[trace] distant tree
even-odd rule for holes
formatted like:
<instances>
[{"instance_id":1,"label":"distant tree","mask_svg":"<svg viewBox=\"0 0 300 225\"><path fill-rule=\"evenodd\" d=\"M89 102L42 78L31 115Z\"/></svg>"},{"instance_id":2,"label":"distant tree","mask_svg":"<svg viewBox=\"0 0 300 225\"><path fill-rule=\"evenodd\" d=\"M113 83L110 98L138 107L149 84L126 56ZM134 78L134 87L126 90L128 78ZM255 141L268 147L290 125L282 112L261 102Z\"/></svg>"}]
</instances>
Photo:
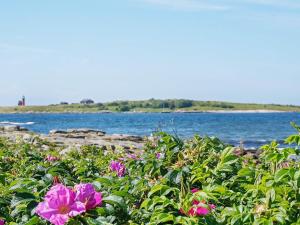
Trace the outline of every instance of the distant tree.
<instances>
[{"instance_id":1,"label":"distant tree","mask_svg":"<svg viewBox=\"0 0 300 225\"><path fill-rule=\"evenodd\" d=\"M128 105L130 103L127 101L122 101L118 104L123 105Z\"/></svg>"},{"instance_id":2,"label":"distant tree","mask_svg":"<svg viewBox=\"0 0 300 225\"><path fill-rule=\"evenodd\" d=\"M118 111L123 112L130 111L130 107L127 105L122 105L118 107Z\"/></svg>"},{"instance_id":3,"label":"distant tree","mask_svg":"<svg viewBox=\"0 0 300 225\"><path fill-rule=\"evenodd\" d=\"M98 103L94 105L96 106L98 110L107 110L108 109L105 105L101 103Z\"/></svg>"},{"instance_id":4,"label":"distant tree","mask_svg":"<svg viewBox=\"0 0 300 225\"><path fill-rule=\"evenodd\" d=\"M234 106L226 103L215 103L210 106L215 107L226 109L230 109L234 108Z\"/></svg>"},{"instance_id":5,"label":"distant tree","mask_svg":"<svg viewBox=\"0 0 300 225\"><path fill-rule=\"evenodd\" d=\"M118 106L120 104L118 102L114 101L115 102L111 102L107 103L107 106Z\"/></svg>"},{"instance_id":6,"label":"distant tree","mask_svg":"<svg viewBox=\"0 0 300 225\"><path fill-rule=\"evenodd\" d=\"M169 104L169 109L171 109L172 110L176 108L175 102L173 101L172 100Z\"/></svg>"},{"instance_id":7,"label":"distant tree","mask_svg":"<svg viewBox=\"0 0 300 225\"><path fill-rule=\"evenodd\" d=\"M103 107L105 105L102 103L96 103L96 106L99 107Z\"/></svg>"},{"instance_id":8,"label":"distant tree","mask_svg":"<svg viewBox=\"0 0 300 225\"><path fill-rule=\"evenodd\" d=\"M160 101L159 103L158 101L157 108L169 108L170 106L170 102L168 101Z\"/></svg>"},{"instance_id":9,"label":"distant tree","mask_svg":"<svg viewBox=\"0 0 300 225\"><path fill-rule=\"evenodd\" d=\"M193 105L193 101L191 100L176 100L176 107L181 108L185 108L192 107Z\"/></svg>"},{"instance_id":10,"label":"distant tree","mask_svg":"<svg viewBox=\"0 0 300 225\"><path fill-rule=\"evenodd\" d=\"M133 102L129 105L133 108L142 108L143 106L143 104L139 102Z\"/></svg>"},{"instance_id":11,"label":"distant tree","mask_svg":"<svg viewBox=\"0 0 300 225\"><path fill-rule=\"evenodd\" d=\"M142 107L146 108L150 108L151 106L152 105L148 102L147 102L143 104L142 103Z\"/></svg>"},{"instance_id":12,"label":"distant tree","mask_svg":"<svg viewBox=\"0 0 300 225\"><path fill-rule=\"evenodd\" d=\"M70 103L66 102L60 102L60 105L68 105Z\"/></svg>"}]
</instances>

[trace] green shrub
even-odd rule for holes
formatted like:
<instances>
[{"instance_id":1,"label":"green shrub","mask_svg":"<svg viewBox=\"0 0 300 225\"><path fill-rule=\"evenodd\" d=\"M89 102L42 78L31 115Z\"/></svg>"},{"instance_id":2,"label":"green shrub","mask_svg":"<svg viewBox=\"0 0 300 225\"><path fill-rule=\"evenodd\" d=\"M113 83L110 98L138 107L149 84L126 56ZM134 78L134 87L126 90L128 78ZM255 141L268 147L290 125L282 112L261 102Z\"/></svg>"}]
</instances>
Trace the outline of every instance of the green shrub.
<instances>
[{"instance_id":1,"label":"green shrub","mask_svg":"<svg viewBox=\"0 0 300 225\"><path fill-rule=\"evenodd\" d=\"M300 135L300 127L293 124L298 133L287 138L286 143L291 146L282 149L275 141L261 148L262 152L258 160L254 155L237 156L235 149L216 138L194 136L192 140L182 141L177 137L161 132L156 134L153 140L146 143L144 149L134 152L134 157L128 155L127 151L121 148L116 150L85 146L80 151L76 150L60 156L60 148L54 146L48 151L43 151L39 148L40 144L13 143L0 138L0 217L6 220L9 225L28 225L32 224L45 225L49 223L37 216L34 212L35 207L41 202L54 181L59 181L65 185L71 187L82 182L91 183L103 196L103 202L101 206L71 219L68 224L78 225L109 224L129 225L140 224L196 224L225 225L230 224L237 225L268 224L296 225L300 223L300 161L290 158L299 155ZM121 160L126 167L126 173L124 177L119 177L109 169L112 160ZM209 212L204 216L191 216L191 210L205 207ZM59 159L53 162L45 161L46 155L54 155Z\"/></svg>"},{"instance_id":2,"label":"green shrub","mask_svg":"<svg viewBox=\"0 0 300 225\"><path fill-rule=\"evenodd\" d=\"M118 107L118 111L123 112L130 111L130 107L127 105L122 105Z\"/></svg>"}]
</instances>

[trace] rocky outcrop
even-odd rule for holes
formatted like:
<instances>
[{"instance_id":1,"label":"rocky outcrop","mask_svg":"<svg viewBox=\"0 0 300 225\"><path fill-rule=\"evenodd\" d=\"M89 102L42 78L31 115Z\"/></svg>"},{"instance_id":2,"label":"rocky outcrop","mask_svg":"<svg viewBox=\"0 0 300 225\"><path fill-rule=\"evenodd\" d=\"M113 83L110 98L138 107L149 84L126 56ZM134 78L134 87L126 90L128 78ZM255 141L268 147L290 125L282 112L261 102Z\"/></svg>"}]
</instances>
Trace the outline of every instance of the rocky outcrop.
<instances>
[{"instance_id":1,"label":"rocky outcrop","mask_svg":"<svg viewBox=\"0 0 300 225\"><path fill-rule=\"evenodd\" d=\"M143 138L139 136L126 135L120 134L113 134L115 135L111 135L105 136L104 135L103 140L112 141L130 141L138 143L141 143L145 141L144 138Z\"/></svg>"},{"instance_id":2,"label":"rocky outcrop","mask_svg":"<svg viewBox=\"0 0 300 225\"><path fill-rule=\"evenodd\" d=\"M81 146L89 145L92 146L103 147L104 149L109 148L115 149L119 147L126 149L139 149L143 147L145 139L139 136L137 136L118 134L108 135L103 131L85 128L78 129L58 130L54 130L50 131L48 135L38 134L31 132L26 129L22 128L18 126L8 126L4 127L0 127L0 137L5 137L9 139L14 141L19 140L29 143L38 144L40 140L51 145L53 144L62 148L63 149L62 153L68 152L71 149L80 149ZM50 148L50 147L44 144L42 149L46 150Z\"/></svg>"},{"instance_id":3,"label":"rocky outcrop","mask_svg":"<svg viewBox=\"0 0 300 225\"><path fill-rule=\"evenodd\" d=\"M91 129L87 129L83 128L81 129L77 129L59 130L52 130L49 132L49 136L52 137L58 136L68 138L81 139L85 139L91 137L95 137L93 136L100 137L105 136L106 133L102 131Z\"/></svg>"},{"instance_id":4,"label":"rocky outcrop","mask_svg":"<svg viewBox=\"0 0 300 225\"><path fill-rule=\"evenodd\" d=\"M11 125L7 126L2 126L0 127L0 131L7 132L23 131L28 131L28 129L18 126L14 125Z\"/></svg>"},{"instance_id":5,"label":"rocky outcrop","mask_svg":"<svg viewBox=\"0 0 300 225\"><path fill-rule=\"evenodd\" d=\"M51 130L49 133L49 135L59 135L63 134L76 135L84 134L85 135L92 134L100 136L104 136L106 133L103 131L96 130L94 129L83 128L79 129L75 129L59 130Z\"/></svg>"}]
</instances>

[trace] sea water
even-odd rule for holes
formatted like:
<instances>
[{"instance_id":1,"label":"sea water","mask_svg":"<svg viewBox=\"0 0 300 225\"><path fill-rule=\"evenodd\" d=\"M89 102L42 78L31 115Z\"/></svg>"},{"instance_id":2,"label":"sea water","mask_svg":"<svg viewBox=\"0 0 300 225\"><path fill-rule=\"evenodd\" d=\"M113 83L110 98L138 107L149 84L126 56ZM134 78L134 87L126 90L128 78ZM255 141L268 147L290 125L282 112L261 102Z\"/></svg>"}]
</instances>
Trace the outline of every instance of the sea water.
<instances>
[{"instance_id":1,"label":"sea water","mask_svg":"<svg viewBox=\"0 0 300 225\"><path fill-rule=\"evenodd\" d=\"M51 130L56 129L83 128L90 128L102 130L110 134L116 133L138 135L150 135L154 132L159 131L165 131L183 138L189 138L196 134L203 136L216 136L225 142L230 144L237 145L242 141L247 148L255 148L268 143L273 140L277 140L280 143L284 144L284 139L295 132L289 123L293 121L300 124L300 113L292 113L287 113L88 113L84 114L76 113L48 114L49 113L19 114L0 114L0 125L19 125L39 133L47 133Z\"/></svg>"}]
</instances>

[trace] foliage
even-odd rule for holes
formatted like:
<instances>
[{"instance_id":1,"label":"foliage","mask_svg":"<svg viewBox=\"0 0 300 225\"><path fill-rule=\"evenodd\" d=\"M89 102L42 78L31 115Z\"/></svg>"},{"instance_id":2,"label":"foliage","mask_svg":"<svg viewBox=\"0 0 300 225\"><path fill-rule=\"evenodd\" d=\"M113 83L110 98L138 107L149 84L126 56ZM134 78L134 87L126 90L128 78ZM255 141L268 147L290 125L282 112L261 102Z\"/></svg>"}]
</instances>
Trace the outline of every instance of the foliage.
<instances>
[{"instance_id":1,"label":"foliage","mask_svg":"<svg viewBox=\"0 0 300 225\"><path fill-rule=\"evenodd\" d=\"M72 151L64 155L59 155L59 149L53 147L47 152L40 150L38 146L18 142L14 143L0 139L0 217L6 220L7 224L13 225L50 224L35 215L35 208L43 198L54 182L60 182L70 187L80 183L93 183L95 189L103 194L103 204L99 207L72 219L68 224L77 225L117 224L121 225L152 224L224 224L240 225L261 224L265 225L278 224L296 225L300 223L300 164L296 157L299 153L300 128L294 125L298 132L286 140L290 147L280 149L278 144L274 142L261 148L262 152L258 160L252 155L236 156L234 148L226 145L216 138L194 136L191 140L183 141L178 138L162 132L156 134L153 140L148 142L143 149L134 153L135 157L129 156L125 149L104 149L91 146L85 146L79 151ZM192 216L186 213L196 202L206 207L209 203L216 206L207 216ZM110 169L110 163L114 160L122 160L126 168L125 176L120 176ZM46 160L48 155L56 156L50 161ZM195 188L201 190L194 193L190 191Z\"/></svg>"},{"instance_id":2,"label":"foliage","mask_svg":"<svg viewBox=\"0 0 300 225\"><path fill-rule=\"evenodd\" d=\"M5 107L0 107L0 113L30 112L96 112L103 111L122 112L129 111L152 112L170 112L178 110L185 111L200 111L223 110L268 110L298 112L300 111L300 106L290 105L264 104L254 104L234 103L215 101L200 101L184 99L169 99L165 100L155 99L148 99L150 100L128 101L115 101L106 103L86 104L73 103L69 104L54 104L46 106Z\"/></svg>"}]
</instances>

